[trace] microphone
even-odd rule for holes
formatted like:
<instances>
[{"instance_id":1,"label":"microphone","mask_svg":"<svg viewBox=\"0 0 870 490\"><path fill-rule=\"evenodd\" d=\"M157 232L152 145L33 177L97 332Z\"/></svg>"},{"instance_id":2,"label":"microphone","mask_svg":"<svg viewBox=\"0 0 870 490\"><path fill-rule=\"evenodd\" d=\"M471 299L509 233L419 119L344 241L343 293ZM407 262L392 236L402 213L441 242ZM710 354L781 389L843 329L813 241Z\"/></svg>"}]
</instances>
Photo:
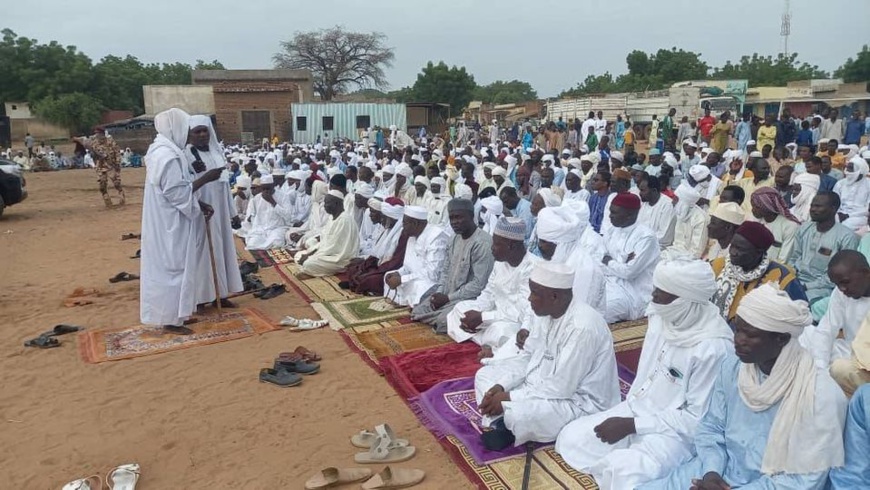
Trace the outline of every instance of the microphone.
<instances>
[{"instance_id":1,"label":"microphone","mask_svg":"<svg viewBox=\"0 0 870 490\"><path fill-rule=\"evenodd\" d=\"M199 152L195 146L191 146L191 152L193 155L195 159L194 163L198 162L203 163L203 171L205 170L204 166L205 166L204 162L201 159ZM196 172L200 174L201 171Z\"/></svg>"}]
</instances>

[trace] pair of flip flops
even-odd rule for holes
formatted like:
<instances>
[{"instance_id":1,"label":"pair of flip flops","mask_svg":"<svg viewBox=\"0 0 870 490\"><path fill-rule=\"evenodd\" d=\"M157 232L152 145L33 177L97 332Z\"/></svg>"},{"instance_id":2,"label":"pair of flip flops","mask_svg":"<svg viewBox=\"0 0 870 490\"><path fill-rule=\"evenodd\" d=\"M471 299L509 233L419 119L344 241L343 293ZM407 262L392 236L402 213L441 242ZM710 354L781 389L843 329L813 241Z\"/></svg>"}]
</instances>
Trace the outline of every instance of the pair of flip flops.
<instances>
[{"instance_id":1,"label":"pair of flip flops","mask_svg":"<svg viewBox=\"0 0 870 490\"><path fill-rule=\"evenodd\" d=\"M118 466L105 476L106 486L111 490L135 490L140 474L140 466L134 463ZM93 475L86 478L75 480L64 485L61 490L102 490L103 480L97 475Z\"/></svg>"},{"instance_id":2,"label":"pair of flip flops","mask_svg":"<svg viewBox=\"0 0 870 490\"><path fill-rule=\"evenodd\" d=\"M421 470L413 469L393 468L386 466L382 471L372 476L372 470L365 468L351 468L341 469L333 467L327 468L307 480L305 486L305 490L320 490L344 484L358 482L366 480L361 487L366 490L380 490L406 488L419 484L425 477L425 473Z\"/></svg>"},{"instance_id":3,"label":"pair of flip flops","mask_svg":"<svg viewBox=\"0 0 870 490\"><path fill-rule=\"evenodd\" d=\"M319 329L329 324L328 320L297 319L286 315L279 323L280 326L291 327L286 330L293 331L301 331Z\"/></svg>"},{"instance_id":4,"label":"pair of flip flops","mask_svg":"<svg viewBox=\"0 0 870 490\"><path fill-rule=\"evenodd\" d=\"M281 387L289 387L301 385L303 375L313 375L320 371L320 365L313 361L313 357L320 357L315 355L306 357L297 349L297 352L289 352L281 353L274 361L273 368L265 368L261 369L259 377L260 381L269 383Z\"/></svg>"},{"instance_id":5,"label":"pair of flip flops","mask_svg":"<svg viewBox=\"0 0 870 490\"><path fill-rule=\"evenodd\" d=\"M259 299L266 300L274 298L286 292L286 286L283 284L273 283L273 284L261 290L254 293L253 295Z\"/></svg>"},{"instance_id":6,"label":"pair of flip flops","mask_svg":"<svg viewBox=\"0 0 870 490\"><path fill-rule=\"evenodd\" d=\"M114 283L130 281L141 279L138 275L126 272L121 272L109 279L109 283Z\"/></svg>"},{"instance_id":7,"label":"pair of flip flops","mask_svg":"<svg viewBox=\"0 0 870 490\"><path fill-rule=\"evenodd\" d=\"M416 454L416 448L410 445L407 439L399 439L388 424L382 424L375 427L375 431L364 430L352 437L350 442L355 446L369 451L357 453L354 458L356 462L362 464L395 463L411 459Z\"/></svg>"},{"instance_id":8,"label":"pair of flip flops","mask_svg":"<svg viewBox=\"0 0 870 490\"><path fill-rule=\"evenodd\" d=\"M59 347L62 343L55 337L62 335L77 332L82 329L82 327L64 324L60 324L55 326L52 330L47 331L40 334L36 337L25 342L24 347L34 347L43 349Z\"/></svg>"}]
</instances>

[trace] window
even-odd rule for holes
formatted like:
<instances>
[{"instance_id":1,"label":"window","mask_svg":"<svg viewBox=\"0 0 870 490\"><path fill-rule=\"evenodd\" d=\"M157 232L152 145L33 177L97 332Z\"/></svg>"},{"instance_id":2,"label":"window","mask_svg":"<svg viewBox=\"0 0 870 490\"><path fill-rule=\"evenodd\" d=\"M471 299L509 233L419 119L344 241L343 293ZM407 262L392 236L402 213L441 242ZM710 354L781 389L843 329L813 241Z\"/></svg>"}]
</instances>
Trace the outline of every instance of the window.
<instances>
[{"instance_id":1,"label":"window","mask_svg":"<svg viewBox=\"0 0 870 490\"><path fill-rule=\"evenodd\" d=\"M322 127L323 131L333 131L334 127L334 117L332 116L324 116L322 119Z\"/></svg>"},{"instance_id":2,"label":"window","mask_svg":"<svg viewBox=\"0 0 870 490\"><path fill-rule=\"evenodd\" d=\"M296 130L299 131L307 131L307 117L305 116L297 116L296 119Z\"/></svg>"},{"instance_id":3,"label":"window","mask_svg":"<svg viewBox=\"0 0 870 490\"><path fill-rule=\"evenodd\" d=\"M366 129L371 126L370 121L370 116L366 115L360 115L356 117L356 129Z\"/></svg>"},{"instance_id":4,"label":"window","mask_svg":"<svg viewBox=\"0 0 870 490\"><path fill-rule=\"evenodd\" d=\"M12 106L11 104L11 110L17 110L17 105L13 104Z\"/></svg>"}]
</instances>

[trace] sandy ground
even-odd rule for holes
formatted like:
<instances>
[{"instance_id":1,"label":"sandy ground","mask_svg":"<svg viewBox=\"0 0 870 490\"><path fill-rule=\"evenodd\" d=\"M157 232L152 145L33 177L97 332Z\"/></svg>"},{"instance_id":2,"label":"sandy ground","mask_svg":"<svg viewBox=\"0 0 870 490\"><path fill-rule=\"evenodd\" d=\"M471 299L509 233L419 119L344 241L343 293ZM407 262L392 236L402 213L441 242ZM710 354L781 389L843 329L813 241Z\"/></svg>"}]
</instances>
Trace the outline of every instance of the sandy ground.
<instances>
[{"instance_id":1,"label":"sandy ground","mask_svg":"<svg viewBox=\"0 0 870 490\"><path fill-rule=\"evenodd\" d=\"M129 201L125 208L108 210L103 206L92 170L78 170L27 175L29 199L8 209L0 222L0 363L0 488L55 489L76 478L105 473L118 465L135 461L143 467L138 489L253 489L300 488L310 475L324 466L354 466L349 437L361 429L386 422L417 446L417 457L399 466L426 470L426 481L417 488L473 488L387 383L348 349L337 333L328 330L300 333L281 332L136 359L89 365L80 360L74 335L62 336L62 347L46 351L22 347L25 340L62 322L93 328L134 325L138 319L138 282L111 284L106 280L121 271L138 273L139 261L128 258L138 249L138 241L119 241L121 233L139 232L144 169L125 169L122 175ZM304 345L323 354L322 373L307 378L301 387L282 389L257 382L258 369L270 365L275 354ZM287 314L315 314L290 293L268 301L248 298L238 303L255 306L275 319ZM62 299L77 286L100 288L104 294L92 305L70 308L62 306ZM279 282L273 270L261 274L265 283Z\"/></svg>"}]
</instances>

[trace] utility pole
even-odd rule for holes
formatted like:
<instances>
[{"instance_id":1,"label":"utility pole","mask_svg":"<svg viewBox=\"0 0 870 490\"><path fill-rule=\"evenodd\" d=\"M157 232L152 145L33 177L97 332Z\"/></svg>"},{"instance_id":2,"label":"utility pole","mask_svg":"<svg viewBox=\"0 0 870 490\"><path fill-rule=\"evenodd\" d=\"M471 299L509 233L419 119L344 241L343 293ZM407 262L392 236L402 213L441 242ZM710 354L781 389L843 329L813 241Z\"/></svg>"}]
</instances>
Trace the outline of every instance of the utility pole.
<instances>
[{"instance_id":1,"label":"utility pole","mask_svg":"<svg viewBox=\"0 0 870 490\"><path fill-rule=\"evenodd\" d=\"M783 37L783 53L787 58L789 55L788 41L790 33L790 21L791 17L790 10L790 0L785 0L785 9L782 15L781 34L782 39Z\"/></svg>"}]
</instances>

